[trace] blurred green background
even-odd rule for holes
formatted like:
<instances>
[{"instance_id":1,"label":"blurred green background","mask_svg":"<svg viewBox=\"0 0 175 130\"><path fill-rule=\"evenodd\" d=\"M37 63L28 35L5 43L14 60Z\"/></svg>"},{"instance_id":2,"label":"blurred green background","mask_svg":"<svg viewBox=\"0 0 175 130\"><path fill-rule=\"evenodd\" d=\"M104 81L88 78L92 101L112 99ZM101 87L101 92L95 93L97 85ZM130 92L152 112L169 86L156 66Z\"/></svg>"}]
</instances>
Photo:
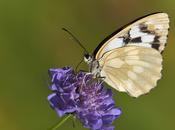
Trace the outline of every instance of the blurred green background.
<instances>
[{"instance_id":1,"label":"blurred green background","mask_svg":"<svg viewBox=\"0 0 175 130\"><path fill-rule=\"evenodd\" d=\"M168 43L163 55L164 61L163 77L158 83L157 88L151 91L148 95L142 96L138 99L134 99L125 94L114 91L113 97L115 98L116 104L122 108L123 113L119 119L114 122L115 129L122 130L175 130L175 87L173 84L175 81L175 40L174 36L175 30L175 1L173 0L89 0L87 1L77 0L0 0L0 84L0 130L46 130L52 126L60 120L55 113L49 106L46 97L51 93L48 87L48 79L47 72L48 68L61 67L68 65L75 67L82 57L82 49L73 42L65 32L60 29L63 27L67 28L72 31L90 52L107 36L114 31L124 25L139 17L150 13L162 11L168 13L171 19ZM60 129L71 130L80 130L86 129L81 126L79 122L76 124L76 128L72 128L72 120L70 119L65 124L60 127ZM82 68L87 69L84 64Z\"/></svg>"}]
</instances>

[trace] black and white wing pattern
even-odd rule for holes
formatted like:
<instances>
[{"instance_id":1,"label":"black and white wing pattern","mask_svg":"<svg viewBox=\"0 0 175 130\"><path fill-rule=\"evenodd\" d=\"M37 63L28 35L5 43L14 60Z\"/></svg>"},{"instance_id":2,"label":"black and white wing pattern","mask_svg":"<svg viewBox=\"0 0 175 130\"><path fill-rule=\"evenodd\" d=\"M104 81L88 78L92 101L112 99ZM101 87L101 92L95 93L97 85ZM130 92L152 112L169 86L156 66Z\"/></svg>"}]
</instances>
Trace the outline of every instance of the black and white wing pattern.
<instances>
[{"instance_id":1,"label":"black and white wing pattern","mask_svg":"<svg viewBox=\"0 0 175 130\"><path fill-rule=\"evenodd\" d=\"M133 97L137 97L143 94L147 93L156 86L157 82L161 77L162 63L162 58L161 53L164 49L167 39L168 32L169 26L169 19L167 13L155 13L142 18L131 24L126 27L117 33L113 34L113 36L100 45L95 51L95 59L99 61L100 67L102 68L101 72L101 76L107 77L104 79L108 84L117 90L122 92L126 92Z\"/></svg>"}]
</instances>

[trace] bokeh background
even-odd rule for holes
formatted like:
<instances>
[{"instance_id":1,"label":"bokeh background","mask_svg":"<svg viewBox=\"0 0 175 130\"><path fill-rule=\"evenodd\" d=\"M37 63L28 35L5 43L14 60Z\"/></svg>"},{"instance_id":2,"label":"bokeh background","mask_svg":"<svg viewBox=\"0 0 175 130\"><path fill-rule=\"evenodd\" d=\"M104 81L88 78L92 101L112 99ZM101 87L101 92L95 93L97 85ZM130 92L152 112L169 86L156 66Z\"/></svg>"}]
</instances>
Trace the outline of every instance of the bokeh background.
<instances>
[{"instance_id":1,"label":"bokeh background","mask_svg":"<svg viewBox=\"0 0 175 130\"><path fill-rule=\"evenodd\" d=\"M175 49L175 40L174 36L175 30L175 0L87 0L89 1L76 0L0 0L0 130L46 130L61 120L51 108L50 108L46 99L51 92L48 88L48 79L47 72L48 68L62 67L66 65L76 67L77 63L81 60L83 52L79 46L75 44L61 28L64 27L72 31L90 52L107 36L115 30L137 18L155 12L167 12L171 19L168 43L163 55L164 61L163 77L158 83L157 88L151 91L148 95L142 96L138 99L134 99L125 94L114 91L113 96L117 105L122 108L123 113L119 119L114 122L115 129L122 130L175 130ZM70 119L59 128L62 130L85 130L77 120L75 129L72 126L72 120ZM86 65L82 65L80 69L87 69Z\"/></svg>"}]
</instances>

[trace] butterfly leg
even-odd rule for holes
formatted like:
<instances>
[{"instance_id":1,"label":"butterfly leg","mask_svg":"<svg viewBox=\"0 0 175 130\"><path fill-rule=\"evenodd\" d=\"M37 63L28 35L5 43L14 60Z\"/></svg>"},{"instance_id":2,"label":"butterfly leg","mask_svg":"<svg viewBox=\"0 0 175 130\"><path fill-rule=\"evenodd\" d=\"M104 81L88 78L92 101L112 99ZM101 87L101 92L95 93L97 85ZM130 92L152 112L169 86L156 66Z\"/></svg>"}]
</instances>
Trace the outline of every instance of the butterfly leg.
<instances>
[{"instance_id":1,"label":"butterfly leg","mask_svg":"<svg viewBox=\"0 0 175 130\"><path fill-rule=\"evenodd\" d=\"M106 77L100 75L100 73L97 73L95 77L95 78L103 81Z\"/></svg>"}]
</instances>

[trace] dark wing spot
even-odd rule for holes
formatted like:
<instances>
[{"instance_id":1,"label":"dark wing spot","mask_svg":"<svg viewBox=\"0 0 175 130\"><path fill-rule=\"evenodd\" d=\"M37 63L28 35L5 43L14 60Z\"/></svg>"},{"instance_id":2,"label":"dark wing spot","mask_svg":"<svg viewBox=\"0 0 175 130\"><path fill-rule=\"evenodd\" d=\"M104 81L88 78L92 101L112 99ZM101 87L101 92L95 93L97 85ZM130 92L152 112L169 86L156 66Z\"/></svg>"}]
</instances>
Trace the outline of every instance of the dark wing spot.
<instances>
[{"instance_id":1,"label":"dark wing spot","mask_svg":"<svg viewBox=\"0 0 175 130\"><path fill-rule=\"evenodd\" d=\"M150 34L155 34L155 32L153 31L147 30L146 30L142 31L142 32Z\"/></svg>"},{"instance_id":2,"label":"dark wing spot","mask_svg":"<svg viewBox=\"0 0 175 130\"><path fill-rule=\"evenodd\" d=\"M155 36L153 43L159 43L160 41L159 40L160 36Z\"/></svg>"},{"instance_id":3,"label":"dark wing spot","mask_svg":"<svg viewBox=\"0 0 175 130\"><path fill-rule=\"evenodd\" d=\"M130 37L124 37L123 41L124 41L125 44L128 44L130 41L131 40Z\"/></svg>"},{"instance_id":4,"label":"dark wing spot","mask_svg":"<svg viewBox=\"0 0 175 130\"><path fill-rule=\"evenodd\" d=\"M151 44L151 47L157 50L159 50L160 44Z\"/></svg>"},{"instance_id":5,"label":"dark wing spot","mask_svg":"<svg viewBox=\"0 0 175 130\"><path fill-rule=\"evenodd\" d=\"M132 40L129 42L137 43L141 43L142 42L141 37L137 37L137 38L130 39Z\"/></svg>"},{"instance_id":6,"label":"dark wing spot","mask_svg":"<svg viewBox=\"0 0 175 130\"><path fill-rule=\"evenodd\" d=\"M130 34L130 29L126 35L121 38L123 38L123 42L126 44L128 44L129 43L131 39Z\"/></svg>"},{"instance_id":7,"label":"dark wing spot","mask_svg":"<svg viewBox=\"0 0 175 130\"><path fill-rule=\"evenodd\" d=\"M156 36L155 35L154 40L151 45L151 47L157 50L159 50L160 45L160 41L159 40L160 36Z\"/></svg>"},{"instance_id":8,"label":"dark wing spot","mask_svg":"<svg viewBox=\"0 0 175 130\"><path fill-rule=\"evenodd\" d=\"M148 29L148 26L144 24L140 24L139 27L141 32L151 34L155 34L155 32Z\"/></svg>"},{"instance_id":9,"label":"dark wing spot","mask_svg":"<svg viewBox=\"0 0 175 130\"><path fill-rule=\"evenodd\" d=\"M140 24L139 26L141 31L148 30L147 27L148 26L144 24Z\"/></svg>"}]
</instances>

